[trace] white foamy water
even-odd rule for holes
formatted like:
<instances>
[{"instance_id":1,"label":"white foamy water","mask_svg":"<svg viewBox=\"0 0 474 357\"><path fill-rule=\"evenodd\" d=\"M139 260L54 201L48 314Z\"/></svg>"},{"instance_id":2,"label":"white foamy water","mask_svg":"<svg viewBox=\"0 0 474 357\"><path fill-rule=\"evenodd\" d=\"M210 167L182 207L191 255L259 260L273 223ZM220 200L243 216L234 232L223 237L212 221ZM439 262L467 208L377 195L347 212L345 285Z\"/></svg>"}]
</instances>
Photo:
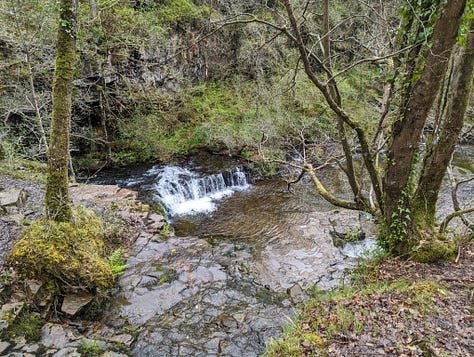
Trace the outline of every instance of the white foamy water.
<instances>
[{"instance_id":1,"label":"white foamy water","mask_svg":"<svg viewBox=\"0 0 474 357\"><path fill-rule=\"evenodd\" d=\"M217 209L216 201L231 195L236 191L246 190L249 186L245 174L238 168L218 174L203 176L184 168L173 166L167 166L165 167L155 167L149 170L145 175L154 178L155 183L152 187L158 197L164 204L170 215L174 216L201 213L209 213Z\"/></svg>"}]
</instances>

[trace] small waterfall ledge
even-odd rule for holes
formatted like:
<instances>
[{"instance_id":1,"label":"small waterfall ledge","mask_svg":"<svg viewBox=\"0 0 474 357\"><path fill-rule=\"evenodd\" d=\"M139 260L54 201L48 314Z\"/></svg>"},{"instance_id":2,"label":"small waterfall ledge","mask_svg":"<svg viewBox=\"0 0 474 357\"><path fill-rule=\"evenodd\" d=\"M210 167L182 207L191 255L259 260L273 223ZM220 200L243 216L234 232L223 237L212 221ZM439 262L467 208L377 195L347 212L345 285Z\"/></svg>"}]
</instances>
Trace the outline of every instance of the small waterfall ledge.
<instances>
[{"instance_id":1,"label":"small waterfall ledge","mask_svg":"<svg viewBox=\"0 0 474 357\"><path fill-rule=\"evenodd\" d=\"M250 187L245 174L239 167L220 173L204 176L181 167L173 166L167 166L165 167L155 167L149 170L145 175L154 178L154 183L152 187L156 194L156 198L160 200L164 205L169 215L174 216L187 215L201 213L209 213L217 210L216 201L226 197L231 196L234 192L246 190Z\"/></svg>"}]
</instances>

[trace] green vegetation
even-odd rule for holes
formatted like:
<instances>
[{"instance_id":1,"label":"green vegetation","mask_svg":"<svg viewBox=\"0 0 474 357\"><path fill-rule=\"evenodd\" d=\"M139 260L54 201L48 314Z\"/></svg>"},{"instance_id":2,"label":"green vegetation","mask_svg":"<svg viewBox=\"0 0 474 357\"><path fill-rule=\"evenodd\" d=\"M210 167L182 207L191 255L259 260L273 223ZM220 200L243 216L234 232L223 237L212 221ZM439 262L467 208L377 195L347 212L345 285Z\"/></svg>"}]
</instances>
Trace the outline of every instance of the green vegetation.
<instances>
[{"instance_id":1,"label":"green vegetation","mask_svg":"<svg viewBox=\"0 0 474 357\"><path fill-rule=\"evenodd\" d=\"M427 237L424 239L420 239L417 246L413 247L413 251L411 254L411 258L415 261L423 263L432 263L453 262L456 257L458 250L457 245L453 241L446 239L444 236L441 235L432 237Z\"/></svg>"},{"instance_id":2,"label":"green vegetation","mask_svg":"<svg viewBox=\"0 0 474 357\"><path fill-rule=\"evenodd\" d=\"M112 161L118 164L124 165L156 159L167 161L178 156L189 155L197 150L205 148L217 151L226 151L252 159L261 160L262 153L269 158L284 158L285 150L296 140L302 140L298 135L302 132L316 142L324 130L329 134L333 128L323 106L318 105L318 101L307 100L300 94L310 92L316 96L315 91L304 82L299 82L293 89L291 94L285 93L285 87L277 83L262 86L255 82L244 81L240 76L230 80L212 83L206 83L187 88L176 95L152 95L148 93L134 93L136 108L132 116L120 119L118 123L119 138L113 148ZM270 172L274 171L276 164L268 163L264 171ZM260 149L263 140L267 144Z\"/></svg>"},{"instance_id":3,"label":"green vegetation","mask_svg":"<svg viewBox=\"0 0 474 357\"><path fill-rule=\"evenodd\" d=\"M0 161L0 174L7 174L12 176L13 178L22 179L44 183L46 182L46 175L47 167L45 163L38 161L21 159L15 154L14 158L10 161Z\"/></svg>"},{"instance_id":4,"label":"green vegetation","mask_svg":"<svg viewBox=\"0 0 474 357\"><path fill-rule=\"evenodd\" d=\"M22 312L19 313L21 314L11 321L8 327L0 336L3 339L11 340L20 337L24 337L28 343L32 343L36 342L40 339L41 335L41 329L45 322L45 320L37 313L29 311L29 309L25 307Z\"/></svg>"},{"instance_id":5,"label":"green vegetation","mask_svg":"<svg viewBox=\"0 0 474 357\"><path fill-rule=\"evenodd\" d=\"M208 8L204 6L199 6L195 5L192 1L188 0L165 0L162 5L156 6L156 13L158 17L163 23L167 23L174 26L179 25L187 25L191 24L196 21L203 18L208 12Z\"/></svg>"},{"instance_id":6,"label":"green vegetation","mask_svg":"<svg viewBox=\"0 0 474 357\"><path fill-rule=\"evenodd\" d=\"M79 346L79 351L81 355L82 356L87 357L91 357L100 356L104 351L104 349L100 347L97 341L96 340L82 339Z\"/></svg>"},{"instance_id":7,"label":"green vegetation","mask_svg":"<svg viewBox=\"0 0 474 357\"><path fill-rule=\"evenodd\" d=\"M36 278L46 282L54 282L63 290L67 290L69 286L81 287L93 291L110 288L114 281L111 269L104 257L103 227L101 222L92 212L83 207L78 206L73 208L73 222L61 222L49 221L42 219L23 229L21 240L15 244L7 259L9 264L13 267L22 278Z\"/></svg>"},{"instance_id":8,"label":"green vegetation","mask_svg":"<svg viewBox=\"0 0 474 357\"><path fill-rule=\"evenodd\" d=\"M113 276L116 277L122 275L127 267L122 257L123 253L123 249L120 247L113 252L109 258L109 266Z\"/></svg>"}]
</instances>

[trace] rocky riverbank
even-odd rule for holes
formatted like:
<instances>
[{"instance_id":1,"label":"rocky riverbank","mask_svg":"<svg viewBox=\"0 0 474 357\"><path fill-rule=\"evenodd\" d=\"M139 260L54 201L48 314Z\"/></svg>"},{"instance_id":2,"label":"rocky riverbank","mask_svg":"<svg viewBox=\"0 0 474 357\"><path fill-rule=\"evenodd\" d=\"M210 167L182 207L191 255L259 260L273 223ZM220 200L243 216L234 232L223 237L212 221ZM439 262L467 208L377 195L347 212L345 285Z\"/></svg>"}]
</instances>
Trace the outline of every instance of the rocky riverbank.
<instances>
[{"instance_id":1,"label":"rocky riverbank","mask_svg":"<svg viewBox=\"0 0 474 357\"><path fill-rule=\"evenodd\" d=\"M3 285L2 312L5 329L13 320L9 316L15 316L38 330L26 335L21 333L5 336L0 344L0 354L11 356L41 355L46 356L102 355L107 356L212 356L257 356L264 352L266 343L272 338L281 334L283 326L293 314L294 307L306 297L305 288L318 281L321 288L331 288L344 281L344 268L354 265L355 259L349 258L334 246L328 232L333 228L328 220L315 214L311 215L307 225L299 227L299 239L270 245L257 253L252 246L219 239L190 237L175 237L162 216L150 212L150 207L137 201L135 192L112 185L75 185L70 188L74 203L90 206L110 224L118 226L127 237L123 243L127 251L127 270L118 280L110 298L93 321L79 317L90 311L92 297L81 294L64 297L54 313L54 319L43 325L42 317L33 307L43 304L47 294L39 281L30 281L15 285L13 292L7 285ZM43 190L39 184L2 175L0 181L6 187L24 190L27 199L0 218L3 233L1 262L19 235L21 228L41 216ZM340 229L352 230L359 228L360 220L350 212L333 212L333 218L343 221ZM2 276L7 280L8 271L2 266Z\"/></svg>"}]
</instances>

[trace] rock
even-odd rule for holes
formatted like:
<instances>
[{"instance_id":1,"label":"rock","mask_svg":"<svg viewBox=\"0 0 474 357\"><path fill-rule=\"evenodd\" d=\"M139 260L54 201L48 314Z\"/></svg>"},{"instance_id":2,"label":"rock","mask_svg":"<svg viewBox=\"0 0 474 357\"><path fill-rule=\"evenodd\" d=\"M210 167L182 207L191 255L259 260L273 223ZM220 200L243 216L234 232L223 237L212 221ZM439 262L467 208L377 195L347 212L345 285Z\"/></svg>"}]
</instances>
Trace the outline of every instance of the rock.
<instances>
[{"instance_id":1,"label":"rock","mask_svg":"<svg viewBox=\"0 0 474 357\"><path fill-rule=\"evenodd\" d=\"M8 349L10 345L10 343L2 341L0 341L0 355L2 355L2 353Z\"/></svg>"},{"instance_id":2,"label":"rock","mask_svg":"<svg viewBox=\"0 0 474 357\"><path fill-rule=\"evenodd\" d=\"M9 220L17 225L22 225L22 223L25 223L24 218L25 220L25 215L21 213L12 213L14 214L10 214L8 217Z\"/></svg>"},{"instance_id":3,"label":"rock","mask_svg":"<svg viewBox=\"0 0 474 357\"><path fill-rule=\"evenodd\" d=\"M30 295L33 297L37 294L39 290L42 286L43 284L41 281L37 280L28 280L27 283Z\"/></svg>"},{"instance_id":4,"label":"rock","mask_svg":"<svg viewBox=\"0 0 474 357\"><path fill-rule=\"evenodd\" d=\"M137 197L137 192L128 189L120 188L116 185L75 185L70 187L70 194L75 204L87 203L102 204L107 203L127 201L134 201Z\"/></svg>"},{"instance_id":5,"label":"rock","mask_svg":"<svg viewBox=\"0 0 474 357\"><path fill-rule=\"evenodd\" d=\"M68 335L65 328L60 325L51 323L46 323L41 330L41 336L40 343L49 348L55 347L58 349L64 349L70 342L78 339L70 333Z\"/></svg>"},{"instance_id":6,"label":"rock","mask_svg":"<svg viewBox=\"0 0 474 357\"><path fill-rule=\"evenodd\" d=\"M106 351L100 356L103 357L129 357L125 354L119 353L112 351Z\"/></svg>"},{"instance_id":7,"label":"rock","mask_svg":"<svg viewBox=\"0 0 474 357\"><path fill-rule=\"evenodd\" d=\"M27 296L24 291L16 289L11 293L11 296L12 300L17 301L25 301L27 298Z\"/></svg>"},{"instance_id":8,"label":"rock","mask_svg":"<svg viewBox=\"0 0 474 357\"><path fill-rule=\"evenodd\" d=\"M33 344L31 345L27 345L21 350L25 352L34 354L39 350L40 346L37 344Z\"/></svg>"},{"instance_id":9,"label":"rock","mask_svg":"<svg viewBox=\"0 0 474 357\"><path fill-rule=\"evenodd\" d=\"M55 353L54 353L52 357L81 357L81 355L76 348L72 347L66 347L68 348L61 349Z\"/></svg>"},{"instance_id":10,"label":"rock","mask_svg":"<svg viewBox=\"0 0 474 357\"><path fill-rule=\"evenodd\" d=\"M14 302L12 303L7 303L2 305L0 312L0 331L8 327L10 321L11 323L12 319L16 318L21 311L25 304L24 302Z\"/></svg>"},{"instance_id":11,"label":"rock","mask_svg":"<svg viewBox=\"0 0 474 357\"><path fill-rule=\"evenodd\" d=\"M12 190L8 190L0 192L0 206L6 211L8 207L13 207L20 208L24 205L27 199L27 192L22 189L10 189Z\"/></svg>"},{"instance_id":12,"label":"rock","mask_svg":"<svg viewBox=\"0 0 474 357\"><path fill-rule=\"evenodd\" d=\"M128 334L119 334L121 335L116 335L111 337L109 340L111 342L119 343L124 345L128 347L133 343L134 339L134 338L132 335Z\"/></svg>"},{"instance_id":13,"label":"rock","mask_svg":"<svg viewBox=\"0 0 474 357\"><path fill-rule=\"evenodd\" d=\"M297 284L296 284L286 290L291 299L293 303L298 303L303 301L304 299L304 292L301 287Z\"/></svg>"},{"instance_id":14,"label":"rock","mask_svg":"<svg viewBox=\"0 0 474 357\"><path fill-rule=\"evenodd\" d=\"M15 343L15 345L14 349L16 350L20 350L25 347L27 342L25 337L23 336L17 336L11 341Z\"/></svg>"},{"instance_id":15,"label":"rock","mask_svg":"<svg viewBox=\"0 0 474 357\"><path fill-rule=\"evenodd\" d=\"M85 292L83 293L65 296L61 307L61 311L73 317L80 309L88 304L93 300L94 296Z\"/></svg>"},{"instance_id":16,"label":"rock","mask_svg":"<svg viewBox=\"0 0 474 357\"><path fill-rule=\"evenodd\" d=\"M150 214L147 219L147 229L153 232L157 232L161 231L166 224L166 219L162 215L156 214Z\"/></svg>"}]
</instances>

